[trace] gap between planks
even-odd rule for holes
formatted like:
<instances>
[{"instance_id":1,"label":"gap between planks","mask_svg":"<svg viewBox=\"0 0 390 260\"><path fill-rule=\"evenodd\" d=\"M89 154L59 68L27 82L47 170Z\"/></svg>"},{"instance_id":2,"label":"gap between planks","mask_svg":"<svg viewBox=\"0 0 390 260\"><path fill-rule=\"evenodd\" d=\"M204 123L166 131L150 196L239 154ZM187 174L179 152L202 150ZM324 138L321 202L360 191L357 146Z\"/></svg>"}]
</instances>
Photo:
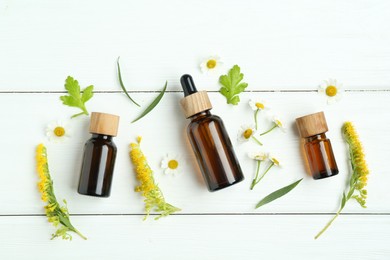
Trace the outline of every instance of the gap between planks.
<instances>
[{"instance_id":1,"label":"gap between planks","mask_svg":"<svg viewBox=\"0 0 390 260\"><path fill-rule=\"evenodd\" d=\"M257 90L245 91L242 93L305 93L318 92L318 90L286 90L280 89L282 90ZM64 94L69 93L66 91L0 91L0 94ZM344 92L390 92L390 89L360 89L356 90L350 89L345 89ZM124 93L124 91L118 90L98 90L93 93L105 94ZM128 93L160 93L160 91L128 91ZM168 90L164 93L183 93L183 91L179 90ZM216 90L206 91L209 93L220 93Z\"/></svg>"},{"instance_id":2,"label":"gap between planks","mask_svg":"<svg viewBox=\"0 0 390 260\"><path fill-rule=\"evenodd\" d=\"M173 216L332 216L337 213L183 213L181 214L170 214ZM132 214L128 213L104 213L100 214L96 213L89 214L70 214L70 216L77 216L81 217L94 216L103 216L101 217L108 216L145 216L145 214L140 214L136 213ZM342 213L339 215L352 216L390 216L390 213ZM42 217L47 216L44 214L2 214L0 217ZM149 216L158 216L161 214L152 213L154 214L149 214Z\"/></svg>"}]
</instances>

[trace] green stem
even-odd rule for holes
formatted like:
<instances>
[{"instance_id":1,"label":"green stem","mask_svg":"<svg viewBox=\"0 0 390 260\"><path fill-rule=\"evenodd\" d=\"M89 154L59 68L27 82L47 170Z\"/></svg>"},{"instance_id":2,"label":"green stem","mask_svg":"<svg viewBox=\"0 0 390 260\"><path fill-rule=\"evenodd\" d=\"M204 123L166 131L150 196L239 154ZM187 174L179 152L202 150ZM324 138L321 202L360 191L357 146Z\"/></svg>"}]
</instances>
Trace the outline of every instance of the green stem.
<instances>
[{"instance_id":1,"label":"green stem","mask_svg":"<svg viewBox=\"0 0 390 260\"><path fill-rule=\"evenodd\" d=\"M261 146L263 145L256 137L252 136L252 139Z\"/></svg>"},{"instance_id":2,"label":"green stem","mask_svg":"<svg viewBox=\"0 0 390 260\"><path fill-rule=\"evenodd\" d=\"M260 134L260 136L262 136L270 132L278 126L275 124L273 124L275 125L268 130Z\"/></svg>"},{"instance_id":3,"label":"green stem","mask_svg":"<svg viewBox=\"0 0 390 260\"><path fill-rule=\"evenodd\" d=\"M334 217L329 221L326 225L315 237L315 239L318 239L328 228L333 222L340 214L343 208L344 207L341 207Z\"/></svg>"},{"instance_id":4,"label":"green stem","mask_svg":"<svg viewBox=\"0 0 390 260\"><path fill-rule=\"evenodd\" d=\"M253 189L256 184L256 179L257 179L259 174L260 166L261 161L259 161L261 160L257 161L257 168L255 177L252 182L250 189L250 190L254 190Z\"/></svg>"},{"instance_id":5,"label":"green stem","mask_svg":"<svg viewBox=\"0 0 390 260\"><path fill-rule=\"evenodd\" d=\"M271 163L264 173L261 175L259 179L255 178L257 179L253 185L253 187L259 183L264 177L268 172L274 165L274 163Z\"/></svg>"},{"instance_id":6,"label":"green stem","mask_svg":"<svg viewBox=\"0 0 390 260\"><path fill-rule=\"evenodd\" d=\"M82 239L87 240L87 237L86 237L77 230L77 229L74 228L72 229L71 230L79 235Z\"/></svg>"},{"instance_id":7,"label":"green stem","mask_svg":"<svg viewBox=\"0 0 390 260\"><path fill-rule=\"evenodd\" d=\"M259 110L260 109L257 109L254 114L254 118L255 122L256 130L258 130L258 122L257 117Z\"/></svg>"}]
</instances>

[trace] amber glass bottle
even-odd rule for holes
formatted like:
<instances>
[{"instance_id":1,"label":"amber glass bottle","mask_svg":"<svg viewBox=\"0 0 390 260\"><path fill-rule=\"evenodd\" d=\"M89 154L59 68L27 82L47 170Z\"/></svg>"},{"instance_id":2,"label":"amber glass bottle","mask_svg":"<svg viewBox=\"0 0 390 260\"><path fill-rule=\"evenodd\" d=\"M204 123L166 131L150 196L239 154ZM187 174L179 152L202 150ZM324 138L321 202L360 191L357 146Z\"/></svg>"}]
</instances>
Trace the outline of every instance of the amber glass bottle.
<instances>
[{"instance_id":1,"label":"amber glass bottle","mask_svg":"<svg viewBox=\"0 0 390 260\"><path fill-rule=\"evenodd\" d=\"M237 158L235 154L230 140L222 120L218 116L212 115L209 111L212 107L206 91L198 92L190 75L182 75L181 82L185 96L181 101L186 117L192 119L187 129L188 136L200 168L209 190L214 191L230 186L243 180L244 177Z\"/></svg>"},{"instance_id":2,"label":"amber glass bottle","mask_svg":"<svg viewBox=\"0 0 390 260\"><path fill-rule=\"evenodd\" d=\"M84 147L84 153L79 184L78 189L78 193L86 195L101 197L109 197L110 194L117 149L112 139L112 137L117 135L117 131L119 120L118 116L109 114L92 112L91 116L90 129L90 133L92 133L92 137L87 141Z\"/></svg>"},{"instance_id":3,"label":"amber glass bottle","mask_svg":"<svg viewBox=\"0 0 390 260\"><path fill-rule=\"evenodd\" d=\"M302 117L296 119L297 126L301 137L305 139L304 148L305 154L308 164L311 173L314 179L320 179L336 175L339 173L338 169L333 152L330 140L326 137L325 132L329 131L326 121L325 116L323 112L318 113L312 114Z\"/></svg>"}]
</instances>

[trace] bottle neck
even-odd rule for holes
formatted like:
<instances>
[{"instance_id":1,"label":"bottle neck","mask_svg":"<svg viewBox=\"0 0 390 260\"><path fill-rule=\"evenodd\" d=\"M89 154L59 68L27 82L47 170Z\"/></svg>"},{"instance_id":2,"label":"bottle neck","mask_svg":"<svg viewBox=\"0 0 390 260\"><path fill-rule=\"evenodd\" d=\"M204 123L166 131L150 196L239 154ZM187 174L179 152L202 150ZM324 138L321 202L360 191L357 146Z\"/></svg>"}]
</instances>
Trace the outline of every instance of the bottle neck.
<instances>
[{"instance_id":1,"label":"bottle neck","mask_svg":"<svg viewBox=\"0 0 390 260\"><path fill-rule=\"evenodd\" d=\"M203 111L194 115L189 118L192 120L197 120L201 118L211 116L211 114L210 110L205 110L207 111Z\"/></svg>"},{"instance_id":2,"label":"bottle neck","mask_svg":"<svg viewBox=\"0 0 390 260\"><path fill-rule=\"evenodd\" d=\"M110 141L112 140L112 136L108 135L100 134L92 133L92 138L97 139L102 139Z\"/></svg>"},{"instance_id":3,"label":"bottle neck","mask_svg":"<svg viewBox=\"0 0 390 260\"><path fill-rule=\"evenodd\" d=\"M321 133L321 134L314 135L309 137L307 137L304 139L308 142L311 142L317 140L324 140L328 138L326 137L325 133Z\"/></svg>"}]
</instances>

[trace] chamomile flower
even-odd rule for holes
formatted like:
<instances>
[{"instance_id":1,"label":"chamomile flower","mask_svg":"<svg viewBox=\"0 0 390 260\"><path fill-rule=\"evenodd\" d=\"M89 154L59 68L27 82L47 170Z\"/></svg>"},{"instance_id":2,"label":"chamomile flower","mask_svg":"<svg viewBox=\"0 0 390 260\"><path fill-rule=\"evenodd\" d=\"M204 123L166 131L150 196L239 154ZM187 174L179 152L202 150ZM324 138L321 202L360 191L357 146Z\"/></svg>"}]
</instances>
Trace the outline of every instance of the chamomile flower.
<instances>
[{"instance_id":1,"label":"chamomile flower","mask_svg":"<svg viewBox=\"0 0 390 260\"><path fill-rule=\"evenodd\" d=\"M274 165L280 167L280 162L275 157L265 153L258 153L258 155L251 158L257 161L257 167L256 174L251 184L250 189L253 190L254 186L258 184L264 177ZM260 163L264 161L269 161L268 167L266 169L261 175L262 176L259 176L260 168Z\"/></svg>"},{"instance_id":2,"label":"chamomile flower","mask_svg":"<svg viewBox=\"0 0 390 260\"><path fill-rule=\"evenodd\" d=\"M261 110L265 110L267 108L266 103L262 100L251 100L249 101L249 105L254 111Z\"/></svg>"},{"instance_id":3,"label":"chamomile flower","mask_svg":"<svg viewBox=\"0 0 390 260\"><path fill-rule=\"evenodd\" d=\"M269 154L264 152L251 152L253 153L249 153L248 155L251 159L259 161L265 161L269 159Z\"/></svg>"},{"instance_id":4,"label":"chamomile flower","mask_svg":"<svg viewBox=\"0 0 390 260\"><path fill-rule=\"evenodd\" d=\"M270 163L276 166L281 167L281 164L279 160L273 156L271 155L269 155L269 160L272 162Z\"/></svg>"},{"instance_id":5,"label":"chamomile flower","mask_svg":"<svg viewBox=\"0 0 390 260\"><path fill-rule=\"evenodd\" d=\"M274 130L274 129L279 128L284 132L286 132L286 130L283 123L282 122L277 116L272 116L272 121L273 123L271 127L267 130L261 133L260 136L262 136L269 133Z\"/></svg>"},{"instance_id":6,"label":"chamomile flower","mask_svg":"<svg viewBox=\"0 0 390 260\"><path fill-rule=\"evenodd\" d=\"M181 168L181 164L178 156L167 154L161 162L161 168L164 169L164 173L167 174L173 174L180 173Z\"/></svg>"},{"instance_id":7,"label":"chamomile flower","mask_svg":"<svg viewBox=\"0 0 390 260\"><path fill-rule=\"evenodd\" d=\"M250 100L249 103L249 105L254 112L254 116L256 131L258 128L258 123L257 118L258 112L266 109L267 108L264 101L260 100Z\"/></svg>"},{"instance_id":8,"label":"chamomile flower","mask_svg":"<svg viewBox=\"0 0 390 260\"><path fill-rule=\"evenodd\" d=\"M47 127L46 128L46 135L49 139L51 141L57 143L62 142L69 138L71 135L71 130L68 124L69 123L58 121L54 121L50 123L49 123Z\"/></svg>"},{"instance_id":9,"label":"chamomile flower","mask_svg":"<svg viewBox=\"0 0 390 260\"><path fill-rule=\"evenodd\" d=\"M256 132L255 126L253 125L242 125L240 130L239 130L237 138L240 143L246 142L252 139L255 141L260 145L262 145L262 143L254 136Z\"/></svg>"},{"instance_id":10,"label":"chamomile flower","mask_svg":"<svg viewBox=\"0 0 390 260\"><path fill-rule=\"evenodd\" d=\"M340 100L342 96L342 84L338 83L337 80L333 79L329 79L322 82L319 87L318 90L319 93L326 95L328 104L331 104L335 102Z\"/></svg>"},{"instance_id":11,"label":"chamomile flower","mask_svg":"<svg viewBox=\"0 0 390 260\"><path fill-rule=\"evenodd\" d=\"M220 57L218 56L210 56L200 64L200 68L203 73L210 73L220 71L218 70L222 67L223 63Z\"/></svg>"}]
</instances>

